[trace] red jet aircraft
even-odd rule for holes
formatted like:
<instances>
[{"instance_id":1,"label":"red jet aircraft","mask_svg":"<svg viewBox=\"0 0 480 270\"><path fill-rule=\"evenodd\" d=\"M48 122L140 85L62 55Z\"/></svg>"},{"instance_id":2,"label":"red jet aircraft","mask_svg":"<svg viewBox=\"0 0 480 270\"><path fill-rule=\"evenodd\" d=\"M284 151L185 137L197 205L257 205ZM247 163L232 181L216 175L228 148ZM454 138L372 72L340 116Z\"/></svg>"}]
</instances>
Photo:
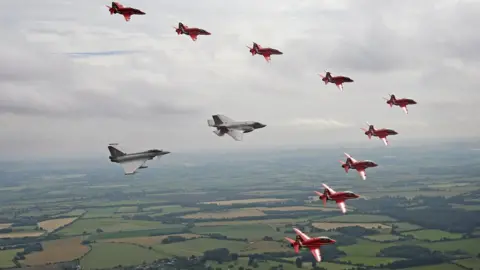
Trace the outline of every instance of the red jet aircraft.
<instances>
[{"instance_id":1,"label":"red jet aircraft","mask_svg":"<svg viewBox=\"0 0 480 270\"><path fill-rule=\"evenodd\" d=\"M177 34L180 35L182 34L189 35L193 41L196 41L198 35L210 35L212 34L203 29L197 28L190 28L182 23L180 22L179 21L178 28L174 27L176 31Z\"/></svg>"},{"instance_id":2,"label":"red jet aircraft","mask_svg":"<svg viewBox=\"0 0 480 270\"><path fill-rule=\"evenodd\" d=\"M131 16L132 15L136 14L137 15L144 15L146 14L142 11L141 10L129 7L125 7L117 2L112 2L112 7L107 6L107 7L109 10L111 15L119 13L117 14L119 14L123 15L126 21L129 21Z\"/></svg>"},{"instance_id":3,"label":"red jet aircraft","mask_svg":"<svg viewBox=\"0 0 480 270\"><path fill-rule=\"evenodd\" d=\"M276 49L270 48L263 48L259 45L257 43L253 42L253 48L251 48L247 46L247 48L249 48L252 55L253 56L257 54L259 54L263 56L267 62L270 62L271 60L271 55L280 55L284 54L280 51Z\"/></svg>"},{"instance_id":4,"label":"red jet aircraft","mask_svg":"<svg viewBox=\"0 0 480 270\"><path fill-rule=\"evenodd\" d=\"M408 114L407 104L408 105L412 105L417 104L417 102L411 99L404 98L400 99L396 99L396 98L394 94L392 94L391 93L390 98L391 99L383 98L388 101L386 103L390 105L391 108L394 105L399 106L403 109L406 114Z\"/></svg>"},{"instance_id":5,"label":"red jet aircraft","mask_svg":"<svg viewBox=\"0 0 480 270\"><path fill-rule=\"evenodd\" d=\"M372 161L366 160L362 161L358 161L356 160L348 154L344 153L345 154L347 158L345 163L342 161L340 161L342 167L344 168L346 173L348 173L349 169L355 169L359 173L363 180L366 180L366 173L365 171L367 168L379 166L377 164Z\"/></svg>"},{"instance_id":6,"label":"red jet aircraft","mask_svg":"<svg viewBox=\"0 0 480 270\"><path fill-rule=\"evenodd\" d=\"M354 82L351 78L343 76L332 76L330 72L325 71L326 73L325 77L321 74L319 74L322 79L322 81L324 81L326 86L329 83L334 83L342 92L343 90L343 83L350 82Z\"/></svg>"},{"instance_id":7,"label":"red jet aircraft","mask_svg":"<svg viewBox=\"0 0 480 270\"><path fill-rule=\"evenodd\" d=\"M300 248L306 248L310 249L310 250L317 262L321 262L320 246L325 245L333 244L337 241L324 236L320 237L311 238L296 228L293 228L297 235L295 241L285 236L285 238L290 244L294 249L296 253L299 253Z\"/></svg>"},{"instance_id":8,"label":"red jet aircraft","mask_svg":"<svg viewBox=\"0 0 480 270\"><path fill-rule=\"evenodd\" d=\"M387 136L391 135L395 135L399 134L395 131L390 129L375 129L373 125L370 125L367 121L367 125L369 126L369 129L361 128L364 132L365 130L365 135L367 135L370 140L372 136L377 137L383 141L385 145L389 145L388 144Z\"/></svg>"},{"instance_id":9,"label":"red jet aircraft","mask_svg":"<svg viewBox=\"0 0 480 270\"><path fill-rule=\"evenodd\" d=\"M325 184L322 184L325 189L324 190L323 194L317 191L315 191L315 192L323 202L324 206L326 206L327 199L328 200L330 200L335 201L340 208L342 212L342 213L346 213L346 209L345 200L359 198L359 195L356 194L350 191L336 192Z\"/></svg>"}]
</instances>

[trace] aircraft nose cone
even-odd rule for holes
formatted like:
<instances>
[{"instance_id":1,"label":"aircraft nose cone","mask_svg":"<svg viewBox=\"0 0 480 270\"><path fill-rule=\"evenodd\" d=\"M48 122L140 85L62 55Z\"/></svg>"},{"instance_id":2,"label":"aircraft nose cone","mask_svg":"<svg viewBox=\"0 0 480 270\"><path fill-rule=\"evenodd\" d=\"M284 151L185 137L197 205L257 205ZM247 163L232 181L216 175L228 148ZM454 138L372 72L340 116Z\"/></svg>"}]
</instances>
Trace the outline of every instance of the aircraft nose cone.
<instances>
[{"instance_id":1,"label":"aircraft nose cone","mask_svg":"<svg viewBox=\"0 0 480 270\"><path fill-rule=\"evenodd\" d=\"M392 130L392 135L397 135L398 133L399 132L393 131Z\"/></svg>"},{"instance_id":2,"label":"aircraft nose cone","mask_svg":"<svg viewBox=\"0 0 480 270\"><path fill-rule=\"evenodd\" d=\"M255 129L263 128L267 126L266 125L261 123L255 123L254 126Z\"/></svg>"},{"instance_id":3,"label":"aircraft nose cone","mask_svg":"<svg viewBox=\"0 0 480 270\"><path fill-rule=\"evenodd\" d=\"M172 152L167 151L163 151L163 154L170 154Z\"/></svg>"},{"instance_id":4,"label":"aircraft nose cone","mask_svg":"<svg viewBox=\"0 0 480 270\"><path fill-rule=\"evenodd\" d=\"M336 240L332 239L331 238L331 242L332 244L336 243Z\"/></svg>"},{"instance_id":5,"label":"aircraft nose cone","mask_svg":"<svg viewBox=\"0 0 480 270\"><path fill-rule=\"evenodd\" d=\"M374 167L377 167L379 165L375 163L372 163L373 168Z\"/></svg>"}]
</instances>

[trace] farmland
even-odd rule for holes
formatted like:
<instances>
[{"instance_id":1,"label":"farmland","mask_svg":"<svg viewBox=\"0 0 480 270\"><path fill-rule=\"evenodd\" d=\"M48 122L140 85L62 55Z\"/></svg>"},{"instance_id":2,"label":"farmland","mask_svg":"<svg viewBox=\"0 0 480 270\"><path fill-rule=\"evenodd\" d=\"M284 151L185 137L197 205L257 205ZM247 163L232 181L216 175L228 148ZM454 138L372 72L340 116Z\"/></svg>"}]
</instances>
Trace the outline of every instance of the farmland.
<instances>
[{"instance_id":1,"label":"farmland","mask_svg":"<svg viewBox=\"0 0 480 270\"><path fill-rule=\"evenodd\" d=\"M335 244L321 247L323 262L317 266L335 270L367 266L374 269L416 269L456 269L476 266L480 233L477 209L480 205L480 182L476 172L446 167L441 175L425 167L418 168L419 173L404 173L423 161L452 164L447 155L432 152L418 153L412 148L389 165L388 171L373 171L368 181L355 181L338 174L338 168L320 166L328 153L336 155L338 151L332 152L313 151L291 157L282 154L269 156L269 162L251 161L252 155L241 161L234 161L236 157L229 156L222 159L201 163L197 166L170 165L160 168L149 168L132 177L125 176L115 168L93 169L87 173L77 170L57 171L58 163L47 174L29 170L8 176L16 180L2 186L0 181L0 201L6 204L0 210L0 248L0 267L22 266L64 262L78 263L85 269L113 268L157 263L161 259L200 257L212 254L208 262L212 267L227 270L231 264L235 270L241 267L262 270L268 270L281 264L284 270L295 270L299 259L302 264L301 269L312 269L311 255L307 249L296 255L283 237L295 238L292 227L299 228L311 237L326 236L336 240ZM347 201L348 212L344 215L333 202L324 207L322 202L312 201L312 190L322 191L321 182L329 183L335 190L351 190L367 197ZM435 251L442 261L426 262L416 258L416 252L429 259ZM204 264L199 261L196 269L205 270ZM82 175L82 177L70 178L64 175ZM185 264L177 268L190 269Z\"/></svg>"},{"instance_id":2,"label":"farmland","mask_svg":"<svg viewBox=\"0 0 480 270\"><path fill-rule=\"evenodd\" d=\"M238 210L232 210L221 212L205 212L193 214L191 214L183 216L183 218L190 219L229 219L242 217L246 217L253 216L251 217L260 216L266 216L263 212L256 209L242 209Z\"/></svg>"},{"instance_id":3,"label":"farmland","mask_svg":"<svg viewBox=\"0 0 480 270\"><path fill-rule=\"evenodd\" d=\"M44 250L40 252L37 252L27 255L24 263L27 265L43 265L49 263L54 263L59 262L70 261L76 259L80 257L89 251L89 249L87 246L81 245L81 238L77 237L72 238L68 238L59 240L48 241L44 242L43 246Z\"/></svg>"},{"instance_id":4,"label":"farmland","mask_svg":"<svg viewBox=\"0 0 480 270\"><path fill-rule=\"evenodd\" d=\"M421 240L425 240L436 241L444 239L453 239L451 240L463 238L462 237L462 235L457 233L451 233L443 231L437 230L416 230L418 231L408 232L402 233L402 235L410 235L417 239Z\"/></svg>"},{"instance_id":5,"label":"farmland","mask_svg":"<svg viewBox=\"0 0 480 270\"><path fill-rule=\"evenodd\" d=\"M379 228L382 229L386 229L391 228L388 226L383 224L377 223L344 223L328 222L325 222L321 223L313 223L312 225L317 228L327 230L339 228L344 227L358 226L363 227L369 229L375 229Z\"/></svg>"},{"instance_id":6,"label":"farmland","mask_svg":"<svg viewBox=\"0 0 480 270\"><path fill-rule=\"evenodd\" d=\"M48 232L51 232L59 228L69 224L73 222L77 218L62 218L58 219L55 219L43 221L38 223L38 226L42 228Z\"/></svg>"}]
</instances>

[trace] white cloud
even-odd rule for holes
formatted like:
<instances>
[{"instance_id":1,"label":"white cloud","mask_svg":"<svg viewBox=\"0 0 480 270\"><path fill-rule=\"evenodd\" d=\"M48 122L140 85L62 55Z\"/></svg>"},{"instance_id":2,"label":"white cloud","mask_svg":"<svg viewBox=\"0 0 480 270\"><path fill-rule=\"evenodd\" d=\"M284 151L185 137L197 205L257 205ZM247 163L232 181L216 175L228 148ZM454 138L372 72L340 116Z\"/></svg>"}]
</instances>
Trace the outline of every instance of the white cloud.
<instances>
[{"instance_id":1,"label":"white cloud","mask_svg":"<svg viewBox=\"0 0 480 270\"><path fill-rule=\"evenodd\" d=\"M158 147L170 150L216 148L241 149L251 147L317 144L320 136L327 141L361 141L365 137L352 131L367 121L379 126L400 130L402 138L476 137L480 135L478 82L480 37L476 27L480 22L480 5L479 1L432 0L380 1L324 1L306 0L299 3L288 1L236 1L227 5L221 0L168 2L148 0L124 1L124 5L138 7L146 12L146 16L133 16L128 24L120 15L111 16L103 3L95 1L46 0L29 2L26 9L24 1L0 1L0 126L0 147L3 155L26 154L47 155L104 152L107 143L115 141L135 147ZM256 120L266 124L267 128L248 134L242 144L214 136L206 124L206 118L220 112L238 120ZM346 75L356 80L341 92L332 85L324 86L317 74L326 68L336 74ZM419 102L406 117L399 108L388 109L382 97L392 92L398 96L414 98ZM285 55L272 57L272 64L267 64L261 56L251 56L246 47L253 41L280 49ZM211 36L200 36L196 43L185 36L177 36L172 28L178 21L213 32ZM72 57L71 53L94 53L101 55L112 51L128 53L106 56ZM470 132L458 134L458 126L468 125Z\"/></svg>"},{"instance_id":2,"label":"white cloud","mask_svg":"<svg viewBox=\"0 0 480 270\"><path fill-rule=\"evenodd\" d=\"M341 128L353 126L350 124L342 123L335 120L329 119L296 119L291 122L291 125L295 126L299 126L303 127L312 128L324 129Z\"/></svg>"}]
</instances>

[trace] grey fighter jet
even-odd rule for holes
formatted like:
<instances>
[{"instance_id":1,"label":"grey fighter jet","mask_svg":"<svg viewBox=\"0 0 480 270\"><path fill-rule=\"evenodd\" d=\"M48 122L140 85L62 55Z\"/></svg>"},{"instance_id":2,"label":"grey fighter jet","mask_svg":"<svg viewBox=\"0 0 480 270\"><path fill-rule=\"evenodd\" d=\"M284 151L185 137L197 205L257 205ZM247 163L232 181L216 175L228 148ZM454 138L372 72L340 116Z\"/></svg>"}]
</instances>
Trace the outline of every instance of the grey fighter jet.
<instances>
[{"instance_id":1,"label":"grey fighter jet","mask_svg":"<svg viewBox=\"0 0 480 270\"><path fill-rule=\"evenodd\" d=\"M207 120L209 127L214 127L217 129L213 132L218 136L222 136L225 134L227 134L237 141L243 141L243 134L251 132L257 129L265 127L266 125L253 121L235 121L223 115L212 115L213 120Z\"/></svg>"},{"instance_id":2,"label":"grey fighter jet","mask_svg":"<svg viewBox=\"0 0 480 270\"><path fill-rule=\"evenodd\" d=\"M110 154L109 158L112 162L119 163L123 168L126 175L130 175L135 173L139 169L144 169L149 167L145 165L146 161L151 160L158 156L158 158L171 152L161 150L153 149L142 152L133 153L129 154L123 152L114 147L115 144L110 144L108 147Z\"/></svg>"}]
</instances>

